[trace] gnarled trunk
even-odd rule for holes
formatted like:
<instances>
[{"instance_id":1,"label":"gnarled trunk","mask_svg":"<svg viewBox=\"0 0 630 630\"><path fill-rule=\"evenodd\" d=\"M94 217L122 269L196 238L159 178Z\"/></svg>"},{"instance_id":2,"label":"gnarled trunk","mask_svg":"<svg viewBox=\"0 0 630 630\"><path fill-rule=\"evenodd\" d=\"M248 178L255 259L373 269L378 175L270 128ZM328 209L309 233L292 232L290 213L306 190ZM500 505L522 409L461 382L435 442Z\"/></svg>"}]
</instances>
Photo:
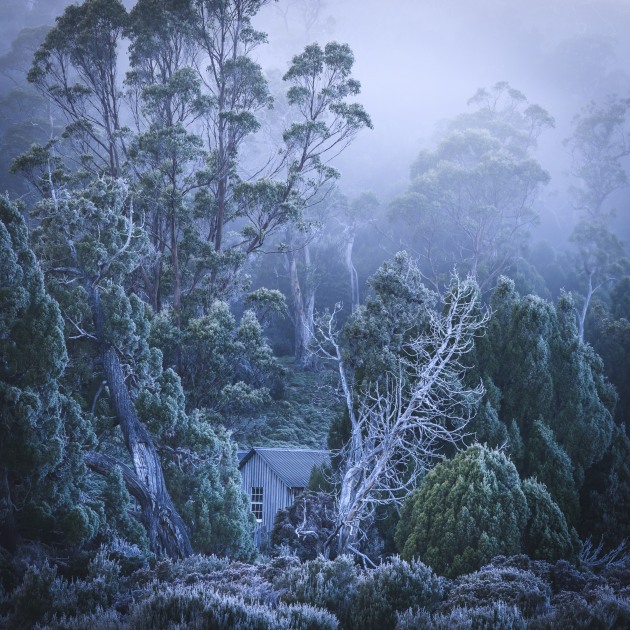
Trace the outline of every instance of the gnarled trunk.
<instances>
[{"instance_id":1,"label":"gnarled trunk","mask_svg":"<svg viewBox=\"0 0 630 630\"><path fill-rule=\"evenodd\" d=\"M142 507L142 520L148 534L151 548L157 555L166 555L172 558L181 558L192 554L192 549L188 535L182 520L174 506L167 490L160 461L152 439L149 433L139 420L125 382L122 367L116 351L106 339L104 332L104 319L98 288L90 284L89 290L97 338L101 346L101 358L112 404L124 438L125 444L132 459L137 481L130 483L131 478L122 465L111 458L102 455L101 463L109 461L109 468L116 464L120 466L129 492L138 499ZM86 461L96 470L96 459L92 457Z\"/></svg>"}]
</instances>

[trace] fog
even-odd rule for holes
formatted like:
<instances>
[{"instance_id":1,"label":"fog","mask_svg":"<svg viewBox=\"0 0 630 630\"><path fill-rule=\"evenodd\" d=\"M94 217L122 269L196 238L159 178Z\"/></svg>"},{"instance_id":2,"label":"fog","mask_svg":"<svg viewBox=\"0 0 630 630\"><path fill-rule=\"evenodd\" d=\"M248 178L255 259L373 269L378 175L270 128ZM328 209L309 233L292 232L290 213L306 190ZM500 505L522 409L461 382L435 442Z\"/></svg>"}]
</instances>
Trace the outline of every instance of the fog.
<instances>
[{"instance_id":1,"label":"fog","mask_svg":"<svg viewBox=\"0 0 630 630\"><path fill-rule=\"evenodd\" d=\"M555 118L556 127L540 137L538 158L553 177L541 199L542 230L560 228L571 209L566 197L569 156L562 141L570 135L572 118L589 101L603 101L608 94L630 95L630 81L623 61L630 58L630 2L619 0L401 0L388 2L380 0L281 0L262 9L258 25L269 34L269 45L259 54L263 66L285 69L291 56L307 42L334 40L350 44L355 56L355 75L362 83L360 99L373 119L374 130L364 131L336 163L342 172L342 189L351 196L370 188L386 200L408 184L409 167L421 147L430 147L442 122L466 111L468 99L479 89L505 80L525 94L530 102L541 105Z\"/></svg>"},{"instance_id":2,"label":"fog","mask_svg":"<svg viewBox=\"0 0 630 630\"><path fill-rule=\"evenodd\" d=\"M505 80L555 117L556 127L541 136L537 157L553 178L540 199L541 233L563 228L572 211L567 197L569 156L562 143L571 133L571 119L589 101L603 102L608 94L630 95L630 80L623 61L630 58L630 0L358 0L281 0L267 4L259 13L255 26L268 33L269 43L256 51L260 62L267 71L285 72L291 59L307 43L333 40L350 44L356 58L354 74L363 84L359 99L373 120L374 130L364 130L357 139L334 163L342 171L341 190L351 198L365 190L373 190L385 203L407 187L410 165L422 147L431 147L442 123L467 110L467 101L479 87L488 87ZM0 0L1 32L0 50L6 54L19 29L49 23L67 2L63 0ZM613 201L622 209L627 209L627 195L618 195ZM619 230L626 230L627 222L621 222Z\"/></svg>"}]
</instances>

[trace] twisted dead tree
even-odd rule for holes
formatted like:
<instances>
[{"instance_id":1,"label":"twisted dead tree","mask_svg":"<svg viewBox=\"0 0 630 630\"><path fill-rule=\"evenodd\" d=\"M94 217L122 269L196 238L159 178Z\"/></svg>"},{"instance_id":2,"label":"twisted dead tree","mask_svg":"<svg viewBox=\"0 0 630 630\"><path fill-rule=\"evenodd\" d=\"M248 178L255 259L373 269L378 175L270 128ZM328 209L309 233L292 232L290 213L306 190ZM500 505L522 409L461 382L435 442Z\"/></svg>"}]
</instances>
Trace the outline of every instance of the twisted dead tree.
<instances>
[{"instance_id":1,"label":"twisted dead tree","mask_svg":"<svg viewBox=\"0 0 630 630\"><path fill-rule=\"evenodd\" d=\"M431 310L426 331L404 343L396 373L385 374L378 382L356 388L351 374L347 369L335 324L337 309L318 323L319 356L337 363L351 427L350 438L341 452L340 489L337 505L336 525L327 542L329 548L336 542L338 553L350 552L362 555L358 549L361 526L379 504L400 504L414 487L419 477L440 455L445 444L457 446L465 435L465 429L483 393L482 384L472 389L463 384L466 368L465 357L473 349L475 337L482 333L489 315L479 307L477 284L471 279L461 281L455 277L443 301L445 310L440 314Z\"/></svg>"}]
</instances>

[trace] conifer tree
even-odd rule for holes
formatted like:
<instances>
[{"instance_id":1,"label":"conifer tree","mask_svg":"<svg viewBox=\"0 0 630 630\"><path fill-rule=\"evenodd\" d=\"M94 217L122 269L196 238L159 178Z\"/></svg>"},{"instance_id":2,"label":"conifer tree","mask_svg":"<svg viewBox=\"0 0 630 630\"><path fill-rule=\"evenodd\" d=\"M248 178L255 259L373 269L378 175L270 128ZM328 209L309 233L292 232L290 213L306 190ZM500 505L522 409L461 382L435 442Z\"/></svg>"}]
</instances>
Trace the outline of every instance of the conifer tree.
<instances>
[{"instance_id":1,"label":"conifer tree","mask_svg":"<svg viewBox=\"0 0 630 630\"><path fill-rule=\"evenodd\" d=\"M2 196L0 200L0 376L0 541L11 548L23 537L55 542L61 541L78 543L88 540L96 534L100 522L97 512L81 500L86 474L81 449L94 443L95 437L73 401L66 396L60 384L68 360L64 338L64 323L57 304L45 289L42 272L30 247L26 224L17 207Z\"/></svg>"}]
</instances>

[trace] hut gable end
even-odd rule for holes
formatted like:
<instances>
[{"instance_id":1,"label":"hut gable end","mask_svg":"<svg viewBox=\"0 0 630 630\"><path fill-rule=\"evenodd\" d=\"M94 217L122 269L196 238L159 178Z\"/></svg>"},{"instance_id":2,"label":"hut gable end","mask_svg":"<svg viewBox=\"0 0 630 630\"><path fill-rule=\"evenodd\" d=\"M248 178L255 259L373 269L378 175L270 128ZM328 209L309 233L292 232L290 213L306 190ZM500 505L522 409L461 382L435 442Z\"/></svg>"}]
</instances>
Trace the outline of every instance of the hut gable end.
<instances>
[{"instance_id":1,"label":"hut gable end","mask_svg":"<svg viewBox=\"0 0 630 630\"><path fill-rule=\"evenodd\" d=\"M241 473L242 489L249 499L252 509L259 521L256 534L256 543L259 545L266 540L273 526L277 510L289 507L293 502L297 493L307 487L313 467L318 466L328 461L329 455L327 451L320 450L298 449L263 448L254 447L247 452L239 454L239 468Z\"/></svg>"}]
</instances>

